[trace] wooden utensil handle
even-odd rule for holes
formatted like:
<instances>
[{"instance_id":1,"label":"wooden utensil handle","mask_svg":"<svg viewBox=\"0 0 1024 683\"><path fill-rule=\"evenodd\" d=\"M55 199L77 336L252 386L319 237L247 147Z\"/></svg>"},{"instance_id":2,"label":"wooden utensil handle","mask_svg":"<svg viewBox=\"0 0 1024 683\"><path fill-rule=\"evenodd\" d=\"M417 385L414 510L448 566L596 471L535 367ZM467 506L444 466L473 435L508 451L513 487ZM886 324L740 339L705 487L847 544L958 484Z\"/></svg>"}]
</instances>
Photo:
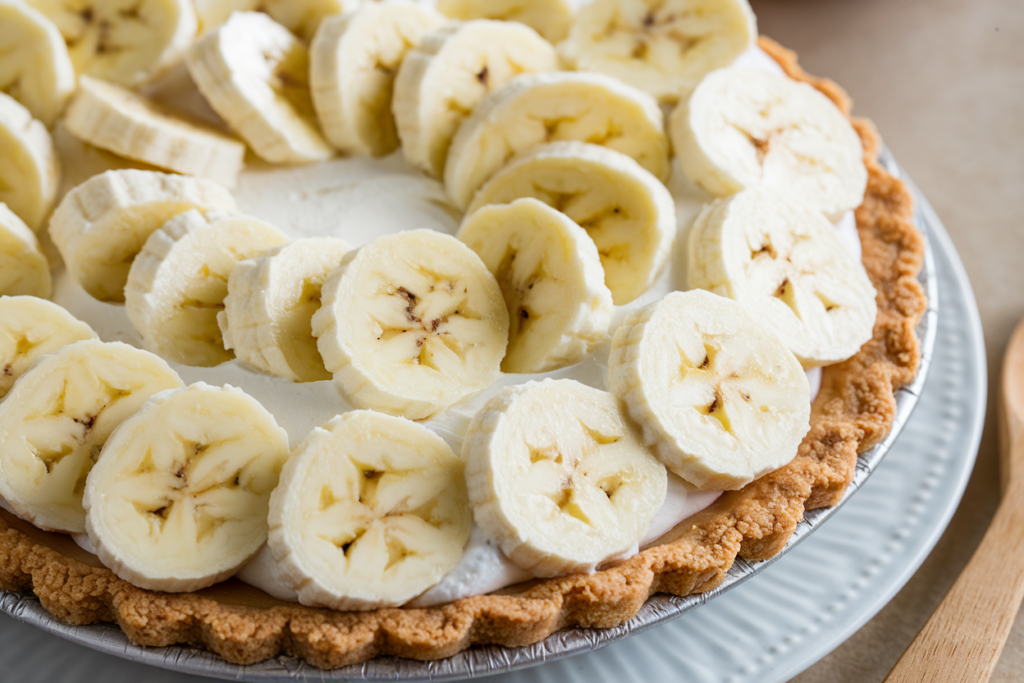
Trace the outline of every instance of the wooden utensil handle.
<instances>
[{"instance_id":1,"label":"wooden utensil handle","mask_svg":"<svg viewBox=\"0 0 1024 683\"><path fill-rule=\"evenodd\" d=\"M954 682L983 683L988 680L995 666L1024 596L1024 477L1019 471L1012 479L994 519L979 547L949 593L886 678L886 683ZM1010 414L1010 462L1024 463L1024 426Z\"/></svg>"}]
</instances>

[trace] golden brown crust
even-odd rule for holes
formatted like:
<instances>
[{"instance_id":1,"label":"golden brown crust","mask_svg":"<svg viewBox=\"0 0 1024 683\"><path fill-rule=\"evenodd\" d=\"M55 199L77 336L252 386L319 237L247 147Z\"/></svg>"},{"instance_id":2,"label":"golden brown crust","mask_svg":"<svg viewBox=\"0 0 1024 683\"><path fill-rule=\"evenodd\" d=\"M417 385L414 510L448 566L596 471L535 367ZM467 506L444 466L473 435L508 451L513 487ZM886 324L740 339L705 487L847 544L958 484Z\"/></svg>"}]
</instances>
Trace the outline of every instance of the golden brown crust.
<instances>
[{"instance_id":1,"label":"golden brown crust","mask_svg":"<svg viewBox=\"0 0 1024 683\"><path fill-rule=\"evenodd\" d=\"M869 181L863 205L856 212L865 266L878 292L878 315L872 340L852 359L824 370L821 392L812 411L811 428L792 464L725 496L669 534L659 544L614 567L596 573L539 581L494 595L467 598L442 607L427 609L386 609L363 613L342 613L281 603L235 580L192 594L164 594L139 589L119 579L63 536L43 532L9 515L0 514L0 589L36 593L45 609L70 624L116 622L134 643L153 646L192 644L208 648L231 662L248 665L279 654L293 654L318 667L331 668L361 662L381 654L425 660L447 657L476 644L522 646L537 642L563 627L615 627L635 615L648 597L660 591L682 596L709 590L720 584L737 556L750 560L767 560L783 548L806 510L835 505L853 477L858 454L880 442L891 428L896 411L894 390L912 381L921 357L915 330L927 303L917 277L924 259L924 242L912 223L912 197L903 183L886 172L877 162L878 137L868 120L852 119L864 145ZM793 77L811 83L849 114L850 98L831 81L810 77L800 69L793 53L762 37L759 45Z\"/></svg>"}]
</instances>

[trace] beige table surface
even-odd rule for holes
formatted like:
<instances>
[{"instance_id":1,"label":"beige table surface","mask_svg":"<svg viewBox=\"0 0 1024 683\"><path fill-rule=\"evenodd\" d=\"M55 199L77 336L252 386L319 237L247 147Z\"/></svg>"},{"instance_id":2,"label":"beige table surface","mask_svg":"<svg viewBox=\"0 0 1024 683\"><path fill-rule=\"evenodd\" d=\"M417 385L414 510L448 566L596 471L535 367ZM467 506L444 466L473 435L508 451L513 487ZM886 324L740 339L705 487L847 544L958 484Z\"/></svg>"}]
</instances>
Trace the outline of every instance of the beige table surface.
<instances>
[{"instance_id":1,"label":"beige table surface","mask_svg":"<svg viewBox=\"0 0 1024 683\"><path fill-rule=\"evenodd\" d=\"M965 264L979 304L989 361L990 400L985 432L977 464L962 503L946 533L917 574L886 608L829 656L793 680L797 683L881 682L955 580L987 528L998 502L998 448L994 417L996 379L1005 346L1016 321L1024 316L1024 0L752 0L761 32L798 51L806 70L831 77L845 87L855 101L855 113L873 119L890 149L926 195L945 224ZM1019 616L992 681L1024 681L1024 618Z\"/></svg>"}]
</instances>

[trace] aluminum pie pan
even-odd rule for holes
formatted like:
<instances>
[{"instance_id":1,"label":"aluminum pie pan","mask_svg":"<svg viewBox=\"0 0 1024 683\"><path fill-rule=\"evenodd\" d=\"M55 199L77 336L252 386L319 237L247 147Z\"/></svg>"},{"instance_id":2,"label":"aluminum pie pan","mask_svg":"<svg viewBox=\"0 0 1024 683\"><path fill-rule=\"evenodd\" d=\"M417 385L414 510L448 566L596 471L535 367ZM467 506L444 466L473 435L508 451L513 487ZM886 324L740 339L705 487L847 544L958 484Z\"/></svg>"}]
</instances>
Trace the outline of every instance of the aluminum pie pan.
<instances>
[{"instance_id":1,"label":"aluminum pie pan","mask_svg":"<svg viewBox=\"0 0 1024 683\"><path fill-rule=\"evenodd\" d=\"M297 658L282 656L247 666L235 665L208 651L189 646L154 648L132 644L120 629L110 624L72 626L59 621L43 608L36 596L0 591L0 611L49 633L110 655L174 671L227 680L263 682L376 680L383 681L446 681L480 677L522 669L558 659L592 651L681 616L750 579L786 554L826 521L866 482L898 437L913 412L926 379L935 344L939 306L935 264L931 244L926 244L925 263L919 278L928 295L928 306L916 330L921 343L922 360L918 374L913 383L894 392L898 410L889 435L883 442L859 457L854 477L840 502L834 507L807 512L784 549L771 559L752 564L738 557L721 584L710 592L683 597L660 594L650 597L632 619L617 627L606 629L575 628L562 630L531 646L513 648L498 646L477 646L442 660L420 661L391 657L379 657L363 663L328 671L318 669ZM926 199L910 182L916 209L914 223L925 238L938 221ZM890 153L884 148L878 157L882 165L895 176L906 178Z\"/></svg>"}]
</instances>

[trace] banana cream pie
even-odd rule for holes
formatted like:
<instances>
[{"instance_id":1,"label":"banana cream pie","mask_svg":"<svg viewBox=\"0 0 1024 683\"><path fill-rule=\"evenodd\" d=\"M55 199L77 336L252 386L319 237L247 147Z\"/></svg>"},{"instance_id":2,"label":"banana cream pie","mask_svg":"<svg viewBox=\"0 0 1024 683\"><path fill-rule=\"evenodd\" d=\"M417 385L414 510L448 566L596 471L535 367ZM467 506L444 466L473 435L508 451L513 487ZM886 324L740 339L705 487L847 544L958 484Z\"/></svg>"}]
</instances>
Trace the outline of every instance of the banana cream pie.
<instances>
[{"instance_id":1,"label":"banana cream pie","mask_svg":"<svg viewBox=\"0 0 1024 683\"><path fill-rule=\"evenodd\" d=\"M200 645L242 665L287 652L325 669L386 655L438 660L476 644L525 645L566 627L612 627L627 621L656 591L686 596L717 587L737 557L763 561L782 550L805 511L837 503L853 475L858 456L888 434L896 411L893 392L917 374L923 242L913 226L909 191L877 163L877 136L834 83L806 76L790 53L762 37L746 0L564 1L158 0L127 14L111 4L0 0L0 36L17 35L16 49L0 60L0 386L0 588L31 593L67 623L115 622L139 645Z\"/></svg>"}]
</instances>

